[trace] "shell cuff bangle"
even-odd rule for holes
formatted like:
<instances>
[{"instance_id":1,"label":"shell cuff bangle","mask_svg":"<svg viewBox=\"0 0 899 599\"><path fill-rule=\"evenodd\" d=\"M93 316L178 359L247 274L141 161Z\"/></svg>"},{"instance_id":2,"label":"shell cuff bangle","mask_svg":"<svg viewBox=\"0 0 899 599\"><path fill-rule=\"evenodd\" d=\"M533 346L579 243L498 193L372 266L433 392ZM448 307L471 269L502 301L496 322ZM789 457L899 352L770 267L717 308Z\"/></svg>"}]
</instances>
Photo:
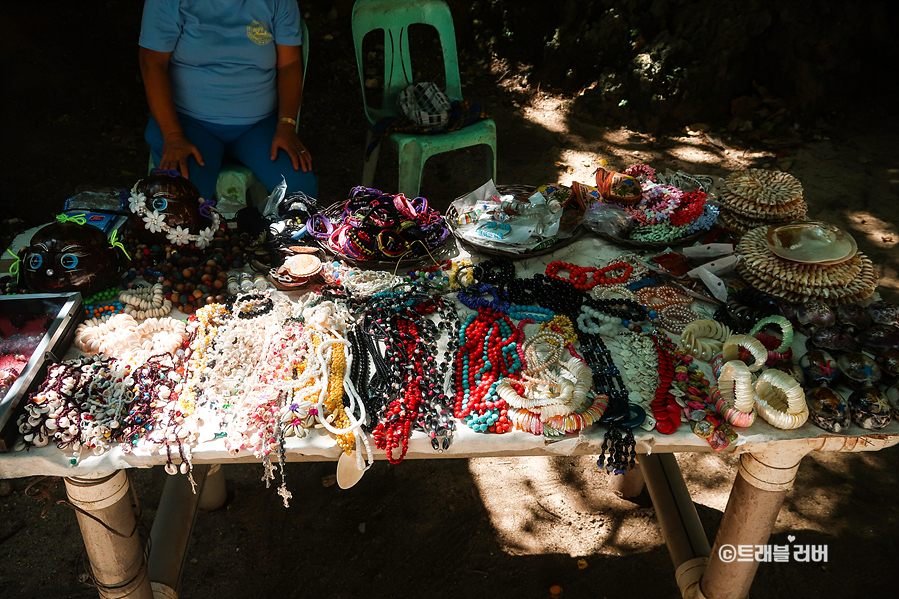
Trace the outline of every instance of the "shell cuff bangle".
<instances>
[{"instance_id":1,"label":"shell cuff bangle","mask_svg":"<svg viewBox=\"0 0 899 599\"><path fill-rule=\"evenodd\" d=\"M739 359L739 348L742 347L750 352L754 358L754 362L748 366L750 372L754 372L760 369L766 363L768 351L761 342L757 339L748 335L732 335L724 342L723 349L723 361L726 363L730 361Z\"/></svg>"}]
</instances>

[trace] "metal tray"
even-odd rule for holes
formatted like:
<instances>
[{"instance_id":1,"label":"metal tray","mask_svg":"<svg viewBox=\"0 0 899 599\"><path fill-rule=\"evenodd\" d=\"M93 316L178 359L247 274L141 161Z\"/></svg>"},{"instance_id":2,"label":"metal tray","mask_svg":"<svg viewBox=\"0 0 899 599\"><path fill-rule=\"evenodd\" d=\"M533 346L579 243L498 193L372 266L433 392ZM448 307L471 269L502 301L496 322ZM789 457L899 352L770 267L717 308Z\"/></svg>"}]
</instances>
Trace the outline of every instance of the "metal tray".
<instances>
[{"instance_id":1,"label":"metal tray","mask_svg":"<svg viewBox=\"0 0 899 599\"><path fill-rule=\"evenodd\" d=\"M49 364L60 361L72 343L77 325L84 321L86 316L80 292L71 293L0 296L0 316L6 316L18 312L23 312L33 317L45 316L54 318L38 345L30 357L23 371L4 396L0 398L0 452L10 451L19 434L15 421L24 409L25 401L29 393L33 392L44 378Z\"/></svg>"}]
</instances>

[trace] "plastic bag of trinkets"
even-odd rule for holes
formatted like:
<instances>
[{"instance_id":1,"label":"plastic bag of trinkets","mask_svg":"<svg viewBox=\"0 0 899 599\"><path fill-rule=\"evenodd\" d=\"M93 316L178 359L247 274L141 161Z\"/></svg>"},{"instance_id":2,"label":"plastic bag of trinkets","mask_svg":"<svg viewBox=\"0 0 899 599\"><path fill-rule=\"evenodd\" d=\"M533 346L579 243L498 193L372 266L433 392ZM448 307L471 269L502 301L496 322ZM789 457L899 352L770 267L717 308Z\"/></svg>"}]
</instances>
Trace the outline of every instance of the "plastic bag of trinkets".
<instances>
[{"instance_id":1,"label":"plastic bag of trinkets","mask_svg":"<svg viewBox=\"0 0 899 599\"><path fill-rule=\"evenodd\" d=\"M593 232L602 233L615 237L626 238L635 225L634 217L626 212L623 208L611 204L597 203L588 208L584 216L583 225Z\"/></svg>"},{"instance_id":2,"label":"plastic bag of trinkets","mask_svg":"<svg viewBox=\"0 0 899 599\"><path fill-rule=\"evenodd\" d=\"M531 188L527 196L523 197L515 190L499 189L490 181L478 189L454 201L451 206L453 213L447 217L452 218L456 234L465 241L481 248L489 248L521 253L533 250L547 241L563 235L560 230L564 207L551 193L549 199L542 193Z\"/></svg>"}]
</instances>

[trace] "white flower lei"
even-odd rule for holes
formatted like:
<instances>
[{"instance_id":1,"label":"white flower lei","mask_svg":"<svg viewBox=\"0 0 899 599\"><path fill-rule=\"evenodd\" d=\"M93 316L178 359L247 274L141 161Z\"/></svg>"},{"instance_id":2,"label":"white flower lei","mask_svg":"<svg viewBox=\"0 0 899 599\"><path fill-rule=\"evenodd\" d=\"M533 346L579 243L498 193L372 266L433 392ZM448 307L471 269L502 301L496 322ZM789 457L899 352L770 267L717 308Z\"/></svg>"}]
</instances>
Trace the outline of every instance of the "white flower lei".
<instances>
[{"instance_id":1,"label":"white flower lei","mask_svg":"<svg viewBox=\"0 0 899 599\"><path fill-rule=\"evenodd\" d=\"M165 216L156 210L148 211L146 205L146 198L145 194L137 192L137 182L132 189L129 201L129 206L132 212L142 219L151 233L160 232L165 232L168 240L174 245L185 245L193 241L199 249L204 249L210 244L220 224L220 218L218 213L210 209L212 222L210 227L203 229L196 235L190 234L189 230L179 226L174 228L165 223Z\"/></svg>"}]
</instances>

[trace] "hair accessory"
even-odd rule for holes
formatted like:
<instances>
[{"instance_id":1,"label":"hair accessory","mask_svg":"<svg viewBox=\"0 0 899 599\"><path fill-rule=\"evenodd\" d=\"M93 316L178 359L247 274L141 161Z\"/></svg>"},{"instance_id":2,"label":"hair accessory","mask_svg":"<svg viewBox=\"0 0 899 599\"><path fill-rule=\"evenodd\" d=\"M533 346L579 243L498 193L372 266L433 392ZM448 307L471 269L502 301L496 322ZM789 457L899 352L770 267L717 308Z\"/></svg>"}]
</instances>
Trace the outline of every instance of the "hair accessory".
<instances>
[{"instance_id":1,"label":"hair accessory","mask_svg":"<svg viewBox=\"0 0 899 599\"><path fill-rule=\"evenodd\" d=\"M392 258L398 258L408 252L409 248L408 244L399 234L385 228L377 234L377 247L383 255Z\"/></svg>"},{"instance_id":2,"label":"hair accessory","mask_svg":"<svg viewBox=\"0 0 899 599\"><path fill-rule=\"evenodd\" d=\"M317 239L326 240L330 250L356 260L396 260L414 251L416 242L421 242L427 253L443 244L450 233L438 211L430 207L426 198L418 197L410 200L401 194L384 194L380 190L359 186L351 189L340 218L333 223L323 214L314 215L307 223L307 228Z\"/></svg>"},{"instance_id":3,"label":"hair accessory","mask_svg":"<svg viewBox=\"0 0 899 599\"><path fill-rule=\"evenodd\" d=\"M164 232L169 242L175 245L186 245L192 242L200 249L204 249L211 244L216 232L219 228L220 218L217 212L209 210L209 204L201 198L199 204L201 208L205 205L206 211L210 213L211 224L207 228L200 230L198 234L193 234L186 228L179 226L173 227L165 222L166 214L156 209L148 210L147 205L147 199L144 193L137 191L140 180L131 189L129 203L131 211L139 218L143 220L147 229L151 232ZM180 173L174 170L175 175L170 171L162 171L174 177L181 177Z\"/></svg>"},{"instance_id":4,"label":"hair accessory","mask_svg":"<svg viewBox=\"0 0 899 599\"><path fill-rule=\"evenodd\" d=\"M643 192L643 200L636 207L626 209L642 225L654 225L666 222L680 204L684 196L683 192L675 187L664 185L654 185Z\"/></svg>"},{"instance_id":5,"label":"hair accessory","mask_svg":"<svg viewBox=\"0 0 899 599\"><path fill-rule=\"evenodd\" d=\"M110 237L110 243L112 247L120 249L128 260L132 260L130 256L125 249L123 244L117 238L118 233L118 229L115 229Z\"/></svg>"},{"instance_id":6,"label":"hair accessory","mask_svg":"<svg viewBox=\"0 0 899 599\"><path fill-rule=\"evenodd\" d=\"M7 248L6 252L13 256L15 260L9 269L8 274L13 277L18 278L20 270L21 258L16 254Z\"/></svg>"},{"instance_id":7,"label":"hair accessory","mask_svg":"<svg viewBox=\"0 0 899 599\"><path fill-rule=\"evenodd\" d=\"M501 292L491 285L482 283L461 289L457 295L460 302L471 310L477 310L483 307L487 307L496 312L504 313L508 311L510 304L504 298ZM491 301L485 300L484 295L491 295L494 299Z\"/></svg>"},{"instance_id":8,"label":"hair accessory","mask_svg":"<svg viewBox=\"0 0 899 599\"><path fill-rule=\"evenodd\" d=\"M636 164L625 169L624 174L635 177L642 182L643 181L657 182L656 170L651 166L644 164Z\"/></svg>"},{"instance_id":9,"label":"hair accessory","mask_svg":"<svg viewBox=\"0 0 899 599\"><path fill-rule=\"evenodd\" d=\"M61 223L72 222L81 225L86 225L87 223L86 217L82 213L74 216L70 216L62 214L56 215L56 220Z\"/></svg>"},{"instance_id":10,"label":"hair accessory","mask_svg":"<svg viewBox=\"0 0 899 599\"><path fill-rule=\"evenodd\" d=\"M330 220L324 215L320 213L316 213L309 218L306 224L306 229L315 239L322 240L328 239L334 231L334 227Z\"/></svg>"},{"instance_id":11,"label":"hair accessory","mask_svg":"<svg viewBox=\"0 0 899 599\"><path fill-rule=\"evenodd\" d=\"M200 215L206 218L212 218L211 208L215 207L218 201L209 199L203 199L200 203L198 208Z\"/></svg>"}]
</instances>

